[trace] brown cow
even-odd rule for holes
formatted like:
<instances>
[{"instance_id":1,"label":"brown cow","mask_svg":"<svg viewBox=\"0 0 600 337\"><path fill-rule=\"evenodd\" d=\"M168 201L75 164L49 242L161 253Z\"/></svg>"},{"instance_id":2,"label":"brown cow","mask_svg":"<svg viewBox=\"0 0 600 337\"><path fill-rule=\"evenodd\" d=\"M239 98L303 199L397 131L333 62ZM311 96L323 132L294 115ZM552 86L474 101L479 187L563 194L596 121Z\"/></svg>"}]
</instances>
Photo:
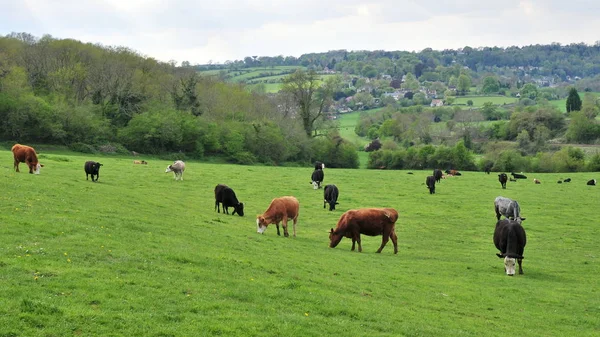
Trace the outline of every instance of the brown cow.
<instances>
[{"instance_id":1,"label":"brown cow","mask_svg":"<svg viewBox=\"0 0 600 337\"><path fill-rule=\"evenodd\" d=\"M362 253L360 234L371 236L375 236L382 235L382 243L376 253L380 253L391 237L394 247L394 254L398 253L397 240L397 236L395 232L395 223L398 218L398 212L392 208L365 208L361 209L349 210L340 217L335 230L332 228L329 235L331 248L335 248L339 243L343 237L352 238L352 246L351 250L354 251L356 241L358 244L358 251Z\"/></svg>"},{"instance_id":2,"label":"brown cow","mask_svg":"<svg viewBox=\"0 0 600 337\"><path fill-rule=\"evenodd\" d=\"M31 147L24 145L19 144L15 144L11 149L13 153L14 157L14 167L16 172L20 172L19 167L19 163L24 162L28 165L30 174L40 174L40 168L44 166L44 165L39 164L35 149Z\"/></svg>"},{"instance_id":3,"label":"brown cow","mask_svg":"<svg viewBox=\"0 0 600 337\"><path fill-rule=\"evenodd\" d=\"M147 165L148 163L144 160L135 160L134 159L133 164L140 164Z\"/></svg>"},{"instance_id":4,"label":"brown cow","mask_svg":"<svg viewBox=\"0 0 600 337\"><path fill-rule=\"evenodd\" d=\"M256 220L257 226L257 232L263 234L269 224L276 224L277 230L277 234L280 235L279 222L282 222L282 226L284 231L284 236L288 237L289 235L287 227L288 219L293 219L293 236L296 237L296 225L299 213L299 202L294 196L284 196L272 200L267 210L262 215L258 215Z\"/></svg>"}]
</instances>

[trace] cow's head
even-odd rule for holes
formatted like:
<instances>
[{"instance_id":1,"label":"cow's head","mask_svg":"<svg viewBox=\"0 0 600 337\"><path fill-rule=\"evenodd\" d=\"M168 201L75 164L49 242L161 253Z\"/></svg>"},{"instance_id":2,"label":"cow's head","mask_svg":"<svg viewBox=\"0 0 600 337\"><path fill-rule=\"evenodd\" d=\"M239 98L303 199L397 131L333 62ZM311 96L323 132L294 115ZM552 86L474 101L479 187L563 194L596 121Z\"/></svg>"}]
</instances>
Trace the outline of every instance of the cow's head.
<instances>
[{"instance_id":1,"label":"cow's head","mask_svg":"<svg viewBox=\"0 0 600 337\"><path fill-rule=\"evenodd\" d=\"M257 224L257 233L263 234L267 228L268 224L266 220L263 216L259 215L257 218L256 222Z\"/></svg>"},{"instance_id":2,"label":"cow's head","mask_svg":"<svg viewBox=\"0 0 600 337\"><path fill-rule=\"evenodd\" d=\"M520 224L527 218L521 217L517 217L512 220L516 221L519 225Z\"/></svg>"},{"instance_id":3,"label":"cow's head","mask_svg":"<svg viewBox=\"0 0 600 337\"><path fill-rule=\"evenodd\" d=\"M516 260L516 258L511 258L505 255L504 260L505 271L508 276L514 276L515 272Z\"/></svg>"},{"instance_id":4,"label":"cow's head","mask_svg":"<svg viewBox=\"0 0 600 337\"><path fill-rule=\"evenodd\" d=\"M240 202L236 205L234 205L234 210L232 214L232 215L236 213L240 216L244 216L244 204Z\"/></svg>"},{"instance_id":5,"label":"cow's head","mask_svg":"<svg viewBox=\"0 0 600 337\"><path fill-rule=\"evenodd\" d=\"M329 209L329 211L331 211L335 210L335 205L339 204L340 203L336 202L331 201L333 202L328 202L330 206Z\"/></svg>"},{"instance_id":6,"label":"cow's head","mask_svg":"<svg viewBox=\"0 0 600 337\"><path fill-rule=\"evenodd\" d=\"M34 174L40 174L40 168L44 166L44 165L38 163L34 165L32 165L32 170Z\"/></svg>"},{"instance_id":7,"label":"cow's head","mask_svg":"<svg viewBox=\"0 0 600 337\"><path fill-rule=\"evenodd\" d=\"M339 243L344 236L342 233L336 233L332 227L329 233L330 244L329 245L330 248L335 248Z\"/></svg>"},{"instance_id":8,"label":"cow's head","mask_svg":"<svg viewBox=\"0 0 600 337\"><path fill-rule=\"evenodd\" d=\"M312 181L313 189L315 189L315 190L319 188L319 186L318 182L314 181Z\"/></svg>"},{"instance_id":9,"label":"cow's head","mask_svg":"<svg viewBox=\"0 0 600 337\"><path fill-rule=\"evenodd\" d=\"M170 165L166 168L165 173L168 173L173 171L172 169L172 165Z\"/></svg>"},{"instance_id":10,"label":"cow's head","mask_svg":"<svg viewBox=\"0 0 600 337\"><path fill-rule=\"evenodd\" d=\"M104 165L98 162L97 161L94 165L94 172L97 173L98 173L101 166L102 166Z\"/></svg>"}]
</instances>

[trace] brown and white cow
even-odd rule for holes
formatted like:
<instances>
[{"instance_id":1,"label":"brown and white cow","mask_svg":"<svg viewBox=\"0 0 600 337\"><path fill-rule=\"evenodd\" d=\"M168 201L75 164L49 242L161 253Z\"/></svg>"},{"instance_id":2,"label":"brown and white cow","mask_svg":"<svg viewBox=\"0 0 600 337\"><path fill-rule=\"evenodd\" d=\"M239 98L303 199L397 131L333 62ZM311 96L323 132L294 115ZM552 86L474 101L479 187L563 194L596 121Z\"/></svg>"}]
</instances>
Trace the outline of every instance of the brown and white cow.
<instances>
[{"instance_id":1,"label":"brown and white cow","mask_svg":"<svg viewBox=\"0 0 600 337\"><path fill-rule=\"evenodd\" d=\"M352 238L352 246L351 250L355 251L355 243L358 243L358 251L362 252L360 234L371 236L375 236L382 235L382 243L376 253L380 253L391 237L394 248L394 254L398 253L397 240L397 236L395 232L395 223L398 218L398 212L392 208L363 208L346 211L340 218L335 229L331 228L329 236L330 242L329 246L334 249L339 243L343 237Z\"/></svg>"},{"instance_id":2,"label":"brown and white cow","mask_svg":"<svg viewBox=\"0 0 600 337\"><path fill-rule=\"evenodd\" d=\"M296 225L299 213L299 202L294 196L284 196L272 200L267 210L262 215L258 215L256 220L258 233L263 234L269 224L276 224L277 230L277 235L280 235L279 224L281 221L285 237L289 237L287 226L289 218L293 220L293 236L296 237Z\"/></svg>"},{"instance_id":3,"label":"brown and white cow","mask_svg":"<svg viewBox=\"0 0 600 337\"><path fill-rule=\"evenodd\" d=\"M19 163L23 162L28 165L30 174L40 174L40 168L44 166L44 165L39 164L37 156L35 149L29 146L19 144L15 144L11 149L13 153L14 159L14 167L16 172L20 172L19 167Z\"/></svg>"}]
</instances>

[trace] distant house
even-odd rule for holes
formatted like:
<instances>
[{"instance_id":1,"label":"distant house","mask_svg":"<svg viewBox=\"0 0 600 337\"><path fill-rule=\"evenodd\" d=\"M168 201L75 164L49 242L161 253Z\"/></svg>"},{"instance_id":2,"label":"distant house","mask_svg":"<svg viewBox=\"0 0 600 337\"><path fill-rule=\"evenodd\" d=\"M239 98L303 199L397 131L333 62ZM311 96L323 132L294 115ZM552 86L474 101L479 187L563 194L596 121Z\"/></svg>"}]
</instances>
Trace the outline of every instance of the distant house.
<instances>
[{"instance_id":1,"label":"distant house","mask_svg":"<svg viewBox=\"0 0 600 337\"><path fill-rule=\"evenodd\" d=\"M433 99L430 104L431 107L439 107L444 105L443 100L439 99Z\"/></svg>"}]
</instances>

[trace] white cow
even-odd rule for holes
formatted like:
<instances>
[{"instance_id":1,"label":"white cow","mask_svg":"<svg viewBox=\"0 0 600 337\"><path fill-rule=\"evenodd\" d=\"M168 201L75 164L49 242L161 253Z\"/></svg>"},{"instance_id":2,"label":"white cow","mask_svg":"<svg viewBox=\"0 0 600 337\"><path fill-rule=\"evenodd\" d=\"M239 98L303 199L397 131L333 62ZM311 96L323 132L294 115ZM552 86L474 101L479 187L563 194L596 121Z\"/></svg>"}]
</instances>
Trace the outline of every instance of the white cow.
<instances>
[{"instance_id":1,"label":"white cow","mask_svg":"<svg viewBox=\"0 0 600 337\"><path fill-rule=\"evenodd\" d=\"M182 160L178 160L173 163L174 164L169 165L165 171L165 173L172 172L174 173L174 176L175 180L183 180L183 174L185 170L185 164Z\"/></svg>"}]
</instances>

